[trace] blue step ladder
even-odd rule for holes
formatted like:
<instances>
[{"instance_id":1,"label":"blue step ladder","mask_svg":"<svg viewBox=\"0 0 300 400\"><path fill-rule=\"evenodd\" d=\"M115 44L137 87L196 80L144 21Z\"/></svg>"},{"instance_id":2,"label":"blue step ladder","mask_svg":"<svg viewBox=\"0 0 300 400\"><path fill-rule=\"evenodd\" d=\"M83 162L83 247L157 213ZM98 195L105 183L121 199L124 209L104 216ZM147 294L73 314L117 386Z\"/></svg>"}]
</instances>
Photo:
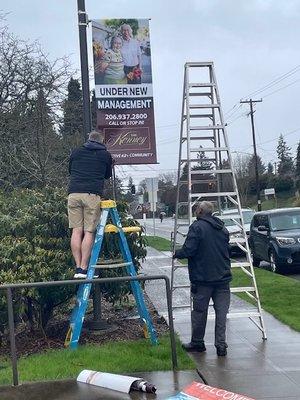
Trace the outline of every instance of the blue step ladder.
<instances>
[{"instance_id":1,"label":"blue step ladder","mask_svg":"<svg viewBox=\"0 0 300 400\"><path fill-rule=\"evenodd\" d=\"M115 201L109 200L100 202L102 211L99 225L97 227L94 244L92 250L87 273L87 279L93 279L96 267L102 267L97 265L102 246L105 233L117 233L119 236L119 242L120 248L123 258L123 263L109 264L109 267L126 267L127 276L137 276L125 234L127 232L139 232L142 228L135 226L131 226L122 228L121 221L117 210ZM65 342L65 346L73 349L77 348L88 304L92 283L83 283L79 285L77 294L76 303L71 316L69 329L66 336ZM131 287L136 303L143 327L145 337L150 337L152 344L158 344L156 333L149 313L146 307L140 284L138 281L130 281ZM107 220L110 215L113 224L107 224Z\"/></svg>"}]
</instances>

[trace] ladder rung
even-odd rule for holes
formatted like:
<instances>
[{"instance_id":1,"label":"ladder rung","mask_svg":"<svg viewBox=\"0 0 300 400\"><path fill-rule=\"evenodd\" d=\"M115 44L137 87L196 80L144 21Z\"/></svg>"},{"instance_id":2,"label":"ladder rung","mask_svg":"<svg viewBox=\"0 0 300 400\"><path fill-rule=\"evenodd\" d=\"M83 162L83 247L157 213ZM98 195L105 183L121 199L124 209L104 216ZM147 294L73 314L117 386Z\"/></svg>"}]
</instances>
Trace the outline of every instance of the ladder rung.
<instances>
[{"instance_id":1,"label":"ladder rung","mask_svg":"<svg viewBox=\"0 0 300 400\"><path fill-rule=\"evenodd\" d=\"M189 83L189 87L215 87L215 84L213 83Z\"/></svg>"},{"instance_id":2,"label":"ladder rung","mask_svg":"<svg viewBox=\"0 0 300 400\"><path fill-rule=\"evenodd\" d=\"M213 136L192 136L191 135L190 140L215 140L215 137ZM182 140L187 140L187 138L182 138Z\"/></svg>"},{"instance_id":3,"label":"ladder rung","mask_svg":"<svg viewBox=\"0 0 300 400\"><path fill-rule=\"evenodd\" d=\"M188 94L189 98L190 96L194 97L199 96L212 96L212 93L210 92L200 92L196 93L190 93Z\"/></svg>"},{"instance_id":4,"label":"ladder rung","mask_svg":"<svg viewBox=\"0 0 300 400\"><path fill-rule=\"evenodd\" d=\"M255 311L244 311L242 312L235 312L229 313L227 314L227 318L232 318L249 317L259 317L261 316L259 312Z\"/></svg>"},{"instance_id":5,"label":"ladder rung","mask_svg":"<svg viewBox=\"0 0 300 400\"><path fill-rule=\"evenodd\" d=\"M197 109L214 108L219 108L219 104L189 104L189 108L193 109Z\"/></svg>"},{"instance_id":6,"label":"ladder rung","mask_svg":"<svg viewBox=\"0 0 300 400\"><path fill-rule=\"evenodd\" d=\"M236 192L212 192L210 193L195 193L190 196L195 197L225 197L230 195L231 196L237 196Z\"/></svg>"},{"instance_id":7,"label":"ladder rung","mask_svg":"<svg viewBox=\"0 0 300 400\"><path fill-rule=\"evenodd\" d=\"M99 264L95 265L95 268L98 269L107 269L123 267L128 266L132 264L131 262L127 262L123 263L119 263L113 264L109 263L103 264Z\"/></svg>"},{"instance_id":8,"label":"ladder rung","mask_svg":"<svg viewBox=\"0 0 300 400\"><path fill-rule=\"evenodd\" d=\"M213 118L213 115L211 114L189 114L189 118ZM183 118L187 118L187 117L186 113L184 116L183 114Z\"/></svg>"},{"instance_id":9,"label":"ladder rung","mask_svg":"<svg viewBox=\"0 0 300 400\"><path fill-rule=\"evenodd\" d=\"M177 223L178 228L180 226L188 226L191 224L187 223Z\"/></svg>"},{"instance_id":10,"label":"ladder rung","mask_svg":"<svg viewBox=\"0 0 300 400\"><path fill-rule=\"evenodd\" d=\"M231 263L231 268L239 268L246 267L250 267L250 263L248 262L233 262L235 263Z\"/></svg>"},{"instance_id":11,"label":"ladder rung","mask_svg":"<svg viewBox=\"0 0 300 400\"><path fill-rule=\"evenodd\" d=\"M212 178L212 179L195 180L192 180L191 182L192 186L194 184L199 184L204 183L202 184L209 183L217 183L217 179ZM179 185L183 184L187 184L190 182L186 181L179 181Z\"/></svg>"},{"instance_id":12,"label":"ladder rung","mask_svg":"<svg viewBox=\"0 0 300 400\"><path fill-rule=\"evenodd\" d=\"M256 290L255 289L254 287L233 287L229 290L233 293L252 292Z\"/></svg>"},{"instance_id":13,"label":"ladder rung","mask_svg":"<svg viewBox=\"0 0 300 400\"><path fill-rule=\"evenodd\" d=\"M173 290L178 289L190 288L190 285L188 284L184 285L183 283L182 285L178 285L174 286L176 285L173 286Z\"/></svg>"},{"instance_id":14,"label":"ladder rung","mask_svg":"<svg viewBox=\"0 0 300 400\"><path fill-rule=\"evenodd\" d=\"M230 150L226 147L214 147L208 148L202 147L197 149L195 148L190 149L190 152L209 152L224 151L228 151Z\"/></svg>"},{"instance_id":15,"label":"ladder rung","mask_svg":"<svg viewBox=\"0 0 300 400\"><path fill-rule=\"evenodd\" d=\"M224 220L228 220L239 219L242 217L238 214L225 214L221 215L216 215L219 219Z\"/></svg>"},{"instance_id":16,"label":"ladder rung","mask_svg":"<svg viewBox=\"0 0 300 400\"><path fill-rule=\"evenodd\" d=\"M189 129L192 130L211 130L224 129L224 126L222 125L210 125L206 126L190 126Z\"/></svg>"},{"instance_id":17,"label":"ladder rung","mask_svg":"<svg viewBox=\"0 0 300 400\"><path fill-rule=\"evenodd\" d=\"M181 163L188 162L216 162L218 161L214 158L203 158L205 159L193 158L195 159L191 158L193 159L181 159Z\"/></svg>"},{"instance_id":18,"label":"ladder rung","mask_svg":"<svg viewBox=\"0 0 300 400\"><path fill-rule=\"evenodd\" d=\"M200 174L221 174L232 173L232 170L230 169L217 169L213 170L214 169L210 170L195 170L191 171L192 176L193 175Z\"/></svg>"},{"instance_id":19,"label":"ladder rung","mask_svg":"<svg viewBox=\"0 0 300 400\"><path fill-rule=\"evenodd\" d=\"M173 308L174 309L186 308L190 308L191 307L190 304L186 304L182 305L174 305Z\"/></svg>"}]
</instances>

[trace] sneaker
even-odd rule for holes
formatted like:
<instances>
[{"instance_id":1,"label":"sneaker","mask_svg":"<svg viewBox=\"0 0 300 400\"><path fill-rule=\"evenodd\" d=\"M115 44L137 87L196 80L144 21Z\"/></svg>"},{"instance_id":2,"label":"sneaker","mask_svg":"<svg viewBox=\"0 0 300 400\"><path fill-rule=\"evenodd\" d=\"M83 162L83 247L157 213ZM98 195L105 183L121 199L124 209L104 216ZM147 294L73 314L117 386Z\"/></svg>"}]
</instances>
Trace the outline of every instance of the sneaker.
<instances>
[{"instance_id":1,"label":"sneaker","mask_svg":"<svg viewBox=\"0 0 300 400\"><path fill-rule=\"evenodd\" d=\"M204 343L200 345L195 345L191 343L183 343L182 346L182 348L188 352L204 352L206 351L206 347L205 347Z\"/></svg>"},{"instance_id":2,"label":"sneaker","mask_svg":"<svg viewBox=\"0 0 300 400\"><path fill-rule=\"evenodd\" d=\"M217 352L217 356L219 356L223 357L227 355L227 350L225 346L217 346L216 348Z\"/></svg>"},{"instance_id":3,"label":"sneaker","mask_svg":"<svg viewBox=\"0 0 300 400\"><path fill-rule=\"evenodd\" d=\"M85 270L81 268L76 268L75 274L74 275L74 279L85 279L87 276L87 272L86 268Z\"/></svg>"}]
</instances>

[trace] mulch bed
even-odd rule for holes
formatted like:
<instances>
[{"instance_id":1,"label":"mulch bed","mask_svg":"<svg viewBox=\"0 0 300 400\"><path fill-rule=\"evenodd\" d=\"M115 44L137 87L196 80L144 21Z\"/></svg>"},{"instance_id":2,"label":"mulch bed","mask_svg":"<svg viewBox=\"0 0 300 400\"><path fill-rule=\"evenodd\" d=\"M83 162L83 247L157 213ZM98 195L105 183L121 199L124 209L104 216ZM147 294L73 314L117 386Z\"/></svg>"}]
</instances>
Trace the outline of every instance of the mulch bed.
<instances>
[{"instance_id":1,"label":"mulch bed","mask_svg":"<svg viewBox=\"0 0 300 400\"><path fill-rule=\"evenodd\" d=\"M80 344L102 344L110 341L133 340L144 338L142 327L140 321L136 307L131 307L123 306L122 309L117 309L111 304L102 299L102 318L106 320L109 324L115 325L118 329L107 333L95 334L87 329L83 329L80 339ZM64 348L65 337L68 330L71 312L67 315L56 315L48 325L45 332L35 331L31 332L23 326L18 326L16 331L16 344L18 357L39 353L51 349L60 349ZM163 318L158 315L153 305L145 295L145 300L158 336L164 335L169 332L168 326ZM10 350L9 341L3 341L0 346L0 356L10 356ZM86 321L92 320L94 315L90 311L86 316ZM134 304L133 297L130 303Z\"/></svg>"}]
</instances>

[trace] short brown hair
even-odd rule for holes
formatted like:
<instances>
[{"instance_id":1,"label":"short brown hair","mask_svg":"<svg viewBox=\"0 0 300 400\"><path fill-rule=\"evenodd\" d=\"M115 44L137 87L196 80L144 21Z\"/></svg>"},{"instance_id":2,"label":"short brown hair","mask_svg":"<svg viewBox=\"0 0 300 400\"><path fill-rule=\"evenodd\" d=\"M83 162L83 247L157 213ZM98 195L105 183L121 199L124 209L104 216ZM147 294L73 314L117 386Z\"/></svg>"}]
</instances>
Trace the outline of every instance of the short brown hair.
<instances>
[{"instance_id":1,"label":"short brown hair","mask_svg":"<svg viewBox=\"0 0 300 400\"><path fill-rule=\"evenodd\" d=\"M94 130L89 133L89 140L94 141L101 143L103 143L104 139L104 136L102 132L99 132L95 130Z\"/></svg>"}]
</instances>

